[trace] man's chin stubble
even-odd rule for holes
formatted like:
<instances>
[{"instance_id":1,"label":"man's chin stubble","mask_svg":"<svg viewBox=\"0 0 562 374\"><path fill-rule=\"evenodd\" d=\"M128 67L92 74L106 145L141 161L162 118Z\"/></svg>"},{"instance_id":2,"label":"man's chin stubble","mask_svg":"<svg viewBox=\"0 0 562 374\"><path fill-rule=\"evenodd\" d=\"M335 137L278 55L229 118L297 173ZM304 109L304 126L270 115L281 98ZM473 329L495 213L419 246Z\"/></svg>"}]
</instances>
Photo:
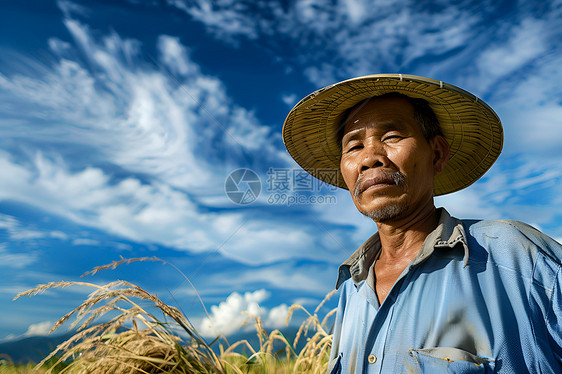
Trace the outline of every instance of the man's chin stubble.
<instances>
[{"instance_id":1,"label":"man's chin stubble","mask_svg":"<svg viewBox=\"0 0 562 374\"><path fill-rule=\"evenodd\" d=\"M371 211L359 211L364 215L369 218L378 223L390 222L400 217L402 213L408 210L409 207L398 204L393 204Z\"/></svg>"},{"instance_id":2,"label":"man's chin stubble","mask_svg":"<svg viewBox=\"0 0 562 374\"><path fill-rule=\"evenodd\" d=\"M362 214L372 219L373 221L382 223L391 221L397 219L403 212L407 211L409 207L408 204L397 204L392 204L370 212L359 210ZM406 185L406 177L399 171L394 172L382 171L379 173L383 174L388 178L392 178L397 186L402 187ZM353 192L356 200L360 201L362 197L360 187L360 183L357 183Z\"/></svg>"}]
</instances>

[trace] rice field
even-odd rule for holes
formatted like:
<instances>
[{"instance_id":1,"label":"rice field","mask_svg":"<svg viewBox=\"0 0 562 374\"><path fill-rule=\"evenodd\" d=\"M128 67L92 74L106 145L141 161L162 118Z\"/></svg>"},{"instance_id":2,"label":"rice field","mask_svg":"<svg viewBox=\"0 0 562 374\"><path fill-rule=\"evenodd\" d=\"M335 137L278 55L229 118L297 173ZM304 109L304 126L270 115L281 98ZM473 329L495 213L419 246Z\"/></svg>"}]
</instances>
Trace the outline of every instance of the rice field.
<instances>
[{"instance_id":1,"label":"rice field","mask_svg":"<svg viewBox=\"0 0 562 374\"><path fill-rule=\"evenodd\" d=\"M80 285L90 287L92 291L84 302L55 322L52 332L69 322L75 334L38 364L34 373L117 373L222 373L227 374L282 373L326 373L332 338L328 330L336 309L321 318L318 314L322 306L335 292L331 292L311 314L303 306L294 304L289 308L287 323L295 312L304 312L307 317L300 327L294 339L290 341L278 330L267 332L264 328L260 317L248 315L253 321L260 346L253 346L246 340L229 343L223 335L210 342L201 337L189 320L179 309L163 302L155 295L128 281L114 281L102 286L87 282L52 282L18 294L16 298L35 295L50 289ZM96 268L85 275L137 261L165 261L153 257L147 258L122 259ZM0 373L32 373L30 367L1 365ZM177 270L189 281L180 270L169 264ZM298 344L305 340L304 346ZM296 351L298 345L303 347Z\"/></svg>"}]
</instances>

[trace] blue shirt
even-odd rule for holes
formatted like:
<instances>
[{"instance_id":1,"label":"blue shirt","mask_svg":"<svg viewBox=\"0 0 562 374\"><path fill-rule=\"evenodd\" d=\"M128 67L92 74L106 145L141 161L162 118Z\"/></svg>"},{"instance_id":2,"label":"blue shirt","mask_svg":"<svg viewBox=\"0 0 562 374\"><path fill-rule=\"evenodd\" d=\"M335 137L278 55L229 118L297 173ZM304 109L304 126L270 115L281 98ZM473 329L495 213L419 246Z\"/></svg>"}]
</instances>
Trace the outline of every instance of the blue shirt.
<instances>
[{"instance_id":1,"label":"blue shirt","mask_svg":"<svg viewBox=\"0 0 562 374\"><path fill-rule=\"evenodd\" d=\"M370 238L340 267L336 288L341 287L328 373L399 373L404 372L451 373L562 373L562 305L561 282L562 246L537 230L520 222L507 220L493 221L460 220L450 217L446 210L441 209L439 225L425 240L416 258L405 268L381 306L375 293L375 279L372 266L381 249L378 233Z\"/></svg>"}]
</instances>

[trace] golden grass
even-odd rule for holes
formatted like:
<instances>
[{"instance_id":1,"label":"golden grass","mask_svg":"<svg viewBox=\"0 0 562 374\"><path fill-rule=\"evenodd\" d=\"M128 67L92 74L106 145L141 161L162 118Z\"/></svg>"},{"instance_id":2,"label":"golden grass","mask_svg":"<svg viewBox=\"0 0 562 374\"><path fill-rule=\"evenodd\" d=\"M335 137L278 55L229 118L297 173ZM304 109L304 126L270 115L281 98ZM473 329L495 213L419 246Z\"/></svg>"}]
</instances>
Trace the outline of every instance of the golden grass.
<instances>
[{"instance_id":1,"label":"golden grass","mask_svg":"<svg viewBox=\"0 0 562 374\"><path fill-rule=\"evenodd\" d=\"M248 316L253 319L259 341L259 347L253 347L245 340L229 344L225 337L219 337L209 344L202 338L186 316L178 309L163 302L156 296L131 283L124 281L115 281L102 286L86 282L53 282L41 285L17 295L14 299L24 296L33 296L48 289L80 285L95 289L83 303L58 320L51 331L56 330L71 318L75 318L71 326L77 332L35 367L39 370L47 362L53 362L58 356L58 362L69 362L68 366L62 369L60 373L113 373L117 374L134 373L233 373L241 374L260 373L326 373L332 337L329 333L328 320L333 316L335 308L320 320L318 313L323 305L336 291L329 293L312 314L300 305L291 305L286 322L291 319L294 312L302 309L308 316L299 329L292 344L278 329L267 333L262 324L261 318L257 316ZM137 261L158 261L169 264L155 257L116 260L110 264L98 267L85 275ZM299 353L295 351L298 342L306 338L306 343ZM219 342L219 353L215 353L210 346ZM52 367L44 373L52 373ZM179 269L170 264L184 276ZM98 319L107 321L97 323Z\"/></svg>"},{"instance_id":2,"label":"golden grass","mask_svg":"<svg viewBox=\"0 0 562 374\"><path fill-rule=\"evenodd\" d=\"M2 364L4 365L0 365L0 374L32 374L45 373L47 369L42 369L34 370L34 365L32 364L20 365L6 364Z\"/></svg>"}]
</instances>

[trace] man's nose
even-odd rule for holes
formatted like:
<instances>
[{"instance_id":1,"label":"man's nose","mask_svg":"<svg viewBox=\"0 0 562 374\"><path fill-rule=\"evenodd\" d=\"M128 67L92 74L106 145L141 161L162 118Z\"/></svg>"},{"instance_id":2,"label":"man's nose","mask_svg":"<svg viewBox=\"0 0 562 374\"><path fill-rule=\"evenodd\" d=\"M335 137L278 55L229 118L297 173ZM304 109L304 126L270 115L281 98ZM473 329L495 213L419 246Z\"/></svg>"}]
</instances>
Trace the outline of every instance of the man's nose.
<instances>
[{"instance_id":1,"label":"man's nose","mask_svg":"<svg viewBox=\"0 0 562 374\"><path fill-rule=\"evenodd\" d=\"M383 148L382 144L366 144L363 149L362 156L361 165L361 172L371 168L382 167L388 166L389 161Z\"/></svg>"}]
</instances>

